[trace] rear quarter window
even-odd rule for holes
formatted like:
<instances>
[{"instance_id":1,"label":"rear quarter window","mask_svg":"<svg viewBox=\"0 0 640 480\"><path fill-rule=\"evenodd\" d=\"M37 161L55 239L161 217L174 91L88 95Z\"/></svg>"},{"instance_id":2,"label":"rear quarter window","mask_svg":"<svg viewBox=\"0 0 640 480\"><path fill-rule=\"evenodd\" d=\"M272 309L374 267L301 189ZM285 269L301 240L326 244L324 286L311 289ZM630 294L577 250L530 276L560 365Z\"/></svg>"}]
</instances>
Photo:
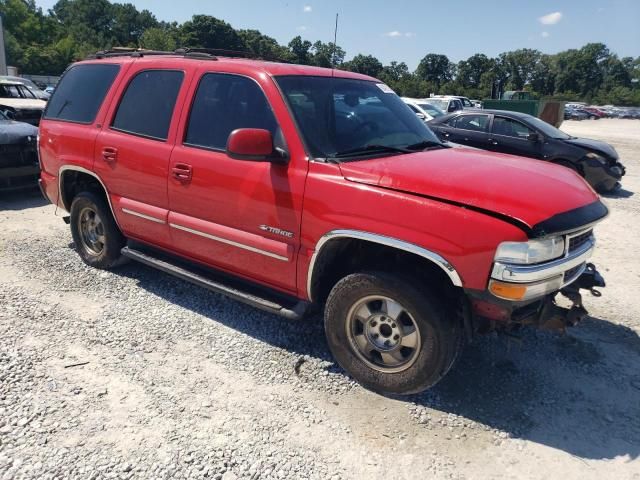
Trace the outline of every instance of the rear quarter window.
<instances>
[{"instance_id":1,"label":"rear quarter window","mask_svg":"<svg viewBox=\"0 0 640 480\"><path fill-rule=\"evenodd\" d=\"M107 92L113 83L121 66L114 64L91 64L89 65L77 65L72 67L66 72L57 86L51 98L48 102L44 115L44 119L60 120L88 124L93 122Z\"/></svg>"}]
</instances>

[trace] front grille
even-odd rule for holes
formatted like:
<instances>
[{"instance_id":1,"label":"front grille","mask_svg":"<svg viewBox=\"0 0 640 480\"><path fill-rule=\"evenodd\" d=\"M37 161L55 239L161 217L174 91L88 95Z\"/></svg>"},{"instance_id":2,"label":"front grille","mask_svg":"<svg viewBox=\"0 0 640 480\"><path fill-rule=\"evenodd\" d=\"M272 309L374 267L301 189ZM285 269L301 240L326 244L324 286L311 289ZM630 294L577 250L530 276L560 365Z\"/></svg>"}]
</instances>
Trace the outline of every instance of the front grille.
<instances>
[{"instance_id":1,"label":"front grille","mask_svg":"<svg viewBox=\"0 0 640 480\"><path fill-rule=\"evenodd\" d=\"M569 247L568 251L571 253L581 248L585 243L589 242L592 236L593 232L592 230L588 230L588 231L573 237L569 239Z\"/></svg>"}]
</instances>

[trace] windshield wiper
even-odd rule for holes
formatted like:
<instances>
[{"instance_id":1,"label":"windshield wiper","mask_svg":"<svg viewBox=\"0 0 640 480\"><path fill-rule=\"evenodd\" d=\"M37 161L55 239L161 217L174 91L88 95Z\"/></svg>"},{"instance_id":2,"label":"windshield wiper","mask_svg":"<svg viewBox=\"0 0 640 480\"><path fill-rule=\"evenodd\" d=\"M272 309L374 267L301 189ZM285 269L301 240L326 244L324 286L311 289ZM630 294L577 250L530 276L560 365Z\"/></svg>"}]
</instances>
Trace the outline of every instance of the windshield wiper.
<instances>
[{"instance_id":1,"label":"windshield wiper","mask_svg":"<svg viewBox=\"0 0 640 480\"><path fill-rule=\"evenodd\" d=\"M442 147L444 146L441 142L428 140L425 140L420 142L409 145L405 147L404 148L410 151L423 150L430 147Z\"/></svg>"},{"instance_id":2,"label":"windshield wiper","mask_svg":"<svg viewBox=\"0 0 640 480\"><path fill-rule=\"evenodd\" d=\"M373 144L363 146L338 152L328 158L338 158L354 156L371 153L376 151L381 152L406 153L413 153L413 151L406 148L390 146L387 145Z\"/></svg>"}]
</instances>

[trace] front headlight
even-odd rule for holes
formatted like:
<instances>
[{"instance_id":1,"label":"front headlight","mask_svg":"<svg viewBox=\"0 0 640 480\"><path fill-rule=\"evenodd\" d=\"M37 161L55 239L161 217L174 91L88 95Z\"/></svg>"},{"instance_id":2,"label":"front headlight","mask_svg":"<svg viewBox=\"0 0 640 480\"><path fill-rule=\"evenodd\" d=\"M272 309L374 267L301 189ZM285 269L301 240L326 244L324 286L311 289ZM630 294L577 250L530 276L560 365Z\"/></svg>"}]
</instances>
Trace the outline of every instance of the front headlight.
<instances>
[{"instance_id":1,"label":"front headlight","mask_svg":"<svg viewBox=\"0 0 640 480\"><path fill-rule=\"evenodd\" d=\"M544 239L536 240L531 240L527 242L502 242L498 247L495 256L495 261L504 263L519 264L535 264L559 258L563 255L565 248L565 242L563 237L552 237Z\"/></svg>"},{"instance_id":2,"label":"front headlight","mask_svg":"<svg viewBox=\"0 0 640 480\"><path fill-rule=\"evenodd\" d=\"M587 158L592 159L599 161L602 165L607 165L608 163L607 159L601 155L598 155L600 154L593 152L591 152L586 155Z\"/></svg>"}]
</instances>

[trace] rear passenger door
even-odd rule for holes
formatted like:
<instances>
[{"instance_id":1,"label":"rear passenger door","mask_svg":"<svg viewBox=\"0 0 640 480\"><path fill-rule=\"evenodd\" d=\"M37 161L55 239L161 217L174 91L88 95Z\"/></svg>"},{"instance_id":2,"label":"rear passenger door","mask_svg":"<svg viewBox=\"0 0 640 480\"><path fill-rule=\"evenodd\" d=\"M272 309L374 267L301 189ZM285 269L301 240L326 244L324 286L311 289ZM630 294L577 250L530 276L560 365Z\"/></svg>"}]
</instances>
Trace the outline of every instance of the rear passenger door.
<instances>
[{"instance_id":1,"label":"rear passenger door","mask_svg":"<svg viewBox=\"0 0 640 480\"><path fill-rule=\"evenodd\" d=\"M490 116L487 114L464 114L457 117L455 125L455 140L451 140L471 147L481 148L485 149L489 138L489 124Z\"/></svg>"},{"instance_id":2,"label":"rear passenger door","mask_svg":"<svg viewBox=\"0 0 640 480\"><path fill-rule=\"evenodd\" d=\"M296 253L298 248L304 184L307 166L306 160L300 159L304 164L297 167L293 158L289 164L281 164L233 159L226 154L227 139L232 131L241 128L267 129L281 146L286 146L280 125L264 90L270 87L273 99L278 100L276 87L269 80L262 78L260 84L256 79L229 73L204 72L194 90L190 111L183 114L184 130L182 141L177 144L172 154L170 176L168 186L170 207L169 222L175 249L186 256L234 274L260 280L278 289L294 292L296 287ZM278 104L281 114L287 108L282 104Z\"/></svg>"},{"instance_id":3,"label":"rear passenger door","mask_svg":"<svg viewBox=\"0 0 640 480\"><path fill-rule=\"evenodd\" d=\"M171 245L167 222L168 208L167 185L169 159L175 140L176 122L172 122L176 105L182 105L182 88L185 83L185 72L178 69L147 68L134 63L127 78L116 95L101 131L96 140L94 168L105 184L110 195L115 215L121 228L130 237L167 247Z\"/></svg>"}]
</instances>

